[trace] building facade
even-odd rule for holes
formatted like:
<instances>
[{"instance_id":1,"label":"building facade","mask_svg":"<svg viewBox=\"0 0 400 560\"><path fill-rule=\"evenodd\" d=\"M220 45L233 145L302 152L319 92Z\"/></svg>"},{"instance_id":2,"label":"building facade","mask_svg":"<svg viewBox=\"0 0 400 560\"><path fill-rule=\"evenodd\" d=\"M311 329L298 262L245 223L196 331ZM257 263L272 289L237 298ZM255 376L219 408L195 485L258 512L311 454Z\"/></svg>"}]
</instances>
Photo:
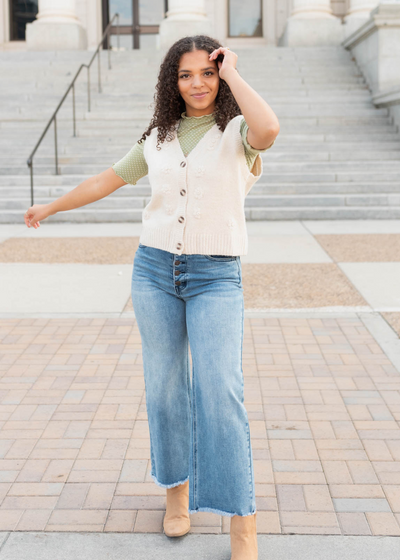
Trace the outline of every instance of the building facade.
<instances>
[{"instance_id":1,"label":"building facade","mask_svg":"<svg viewBox=\"0 0 400 560\"><path fill-rule=\"evenodd\" d=\"M147 0L0 0L0 48L41 50L62 49L95 49L100 41L105 27L116 12L120 13L120 46L124 48L165 47L177 36L199 32L204 32L216 38L224 44L241 45L260 43L274 45L301 45L313 40L317 44L338 44L364 21L368 19L370 11L378 4L378 0L246 0ZM112 28L111 44L116 45L116 27Z\"/></svg>"}]
</instances>

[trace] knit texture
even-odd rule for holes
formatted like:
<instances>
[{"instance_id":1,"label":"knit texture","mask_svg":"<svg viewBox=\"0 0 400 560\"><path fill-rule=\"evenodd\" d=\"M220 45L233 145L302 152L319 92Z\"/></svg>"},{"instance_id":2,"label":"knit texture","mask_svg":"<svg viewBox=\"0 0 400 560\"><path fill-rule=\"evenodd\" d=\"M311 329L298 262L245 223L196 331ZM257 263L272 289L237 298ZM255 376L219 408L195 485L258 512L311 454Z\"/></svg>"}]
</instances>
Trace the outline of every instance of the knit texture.
<instances>
[{"instance_id":1,"label":"knit texture","mask_svg":"<svg viewBox=\"0 0 400 560\"><path fill-rule=\"evenodd\" d=\"M223 132L214 124L185 158L177 136L178 124L175 128L172 141L163 141L160 151L156 149L158 128L154 128L146 139L144 154L148 167L148 173L152 194L151 199L142 212L143 226L140 238L142 244L178 254L235 255L246 255L248 250L248 240L244 209L244 200L253 185L262 176L263 166L261 156L257 154L252 170L248 169L240 129L244 116L239 114L230 121Z\"/></svg>"},{"instance_id":2,"label":"knit texture","mask_svg":"<svg viewBox=\"0 0 400 560\"><path fill-rule=\"evenodd\" d=\"M187 156L205 134L216 122L213 113L198 117L192 116L188 117L184 111L179 122L178 137L183 153ZM140 143L137 142L126 155L117 162L112 164L115 173L127 183L135 185L139 179L148 174L148 167L143 152L146 140ZM273 146L275 140L269 147L262 149L253 148L249 143L247 139L248 125L243 117L240 129L247 165L251 169L258 154L264 152Z\"/></svg>"}]
</instances>

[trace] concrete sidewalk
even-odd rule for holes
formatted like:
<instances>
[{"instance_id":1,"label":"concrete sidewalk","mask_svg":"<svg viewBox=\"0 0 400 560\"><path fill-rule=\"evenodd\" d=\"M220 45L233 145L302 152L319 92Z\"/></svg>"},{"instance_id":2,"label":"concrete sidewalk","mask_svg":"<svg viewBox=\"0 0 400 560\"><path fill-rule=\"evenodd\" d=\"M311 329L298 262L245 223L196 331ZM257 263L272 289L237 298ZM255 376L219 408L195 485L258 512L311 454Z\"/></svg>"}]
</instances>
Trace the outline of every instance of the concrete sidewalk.
<instances>
[{"instance_id":1,"label":"concrete sidewalk","mask_svg":"<svg viewBox=\"0 0 400 560\"><path fill-rule=\"evenodd\" d=\"M249 253L242 257L245 309L277 311L285 310L350 311L395 313L399 316L385 316L394 326L400 317L400 220L384 220L248 222ZM130 299L130 285L134 254L137 246L141 229L141 223L117 224L54 224L43 222L37 230L28 228L24 225L0 225L0 311L3 317L15 315L19 317L52 314L111 313L118 317L127 312L133 312Z\"/></svg>"},{"instance_id":2,"label":"concrete sidewalk","mask_svg":"<svg viewBox=\"0 0 400 560\"><path fill-rule=\"evenodd\" d=\"M0 560L186 560L230 560L230 544L228 535L195 535L189 534L173 540L163 535L139 534L32 533L0 534L3 541L0 551ZM398 560L400 553L400 539L395 537L347 537L283 535L277 536L258 535L259 560L344 560Z\"/></svg>"}]
</instances>

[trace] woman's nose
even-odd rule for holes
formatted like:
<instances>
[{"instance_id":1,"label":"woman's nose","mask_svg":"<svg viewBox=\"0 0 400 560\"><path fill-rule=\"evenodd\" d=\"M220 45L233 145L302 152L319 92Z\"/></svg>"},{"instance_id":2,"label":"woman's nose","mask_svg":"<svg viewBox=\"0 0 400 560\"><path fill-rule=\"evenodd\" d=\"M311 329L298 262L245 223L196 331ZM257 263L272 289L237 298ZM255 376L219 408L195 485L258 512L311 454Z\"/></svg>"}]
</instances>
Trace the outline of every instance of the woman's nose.
<instances>
[{"instance_id":1,"label":"woman's nose","mask_svg":"<svg viewBox=\"0 0 400 560\"><path fill-rule=\"evenodd\" d=\"M193 85L195 86L199 86L202 85L202 79L201 77L197 77L195 76L193 81Z\"/></svg>"}]
</instances>

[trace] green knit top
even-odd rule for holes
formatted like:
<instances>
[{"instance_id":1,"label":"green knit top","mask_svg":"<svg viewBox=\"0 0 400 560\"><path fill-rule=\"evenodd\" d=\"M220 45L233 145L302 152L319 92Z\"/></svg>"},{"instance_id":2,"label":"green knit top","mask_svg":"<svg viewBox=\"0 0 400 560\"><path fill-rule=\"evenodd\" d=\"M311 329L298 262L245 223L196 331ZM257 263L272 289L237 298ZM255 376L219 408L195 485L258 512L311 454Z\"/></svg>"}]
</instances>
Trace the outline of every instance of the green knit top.
<instances>
[{"instance_id":1,"label":"green knit top","mask_svg":"<svg viewBox=\"0 0 400 560\"><path fill-rule=\"evenodd\" d=\"M186 112L182 112L177 135L183 152L186 157L204 135L216 122L213 113L199 117L193 116L187 117ZM134 185L141 178L148 174L148 167L143 152L145 140L141 143L136 143L124 157L117 162L112 164L115 173L127 183ZM240 129L247 163L250 171L259 152L264 152L273 146L275 140L269 147L262 149L253 148L248 142L247 137L248 125L243 118Z\"/></svg>"}]
</instances>

